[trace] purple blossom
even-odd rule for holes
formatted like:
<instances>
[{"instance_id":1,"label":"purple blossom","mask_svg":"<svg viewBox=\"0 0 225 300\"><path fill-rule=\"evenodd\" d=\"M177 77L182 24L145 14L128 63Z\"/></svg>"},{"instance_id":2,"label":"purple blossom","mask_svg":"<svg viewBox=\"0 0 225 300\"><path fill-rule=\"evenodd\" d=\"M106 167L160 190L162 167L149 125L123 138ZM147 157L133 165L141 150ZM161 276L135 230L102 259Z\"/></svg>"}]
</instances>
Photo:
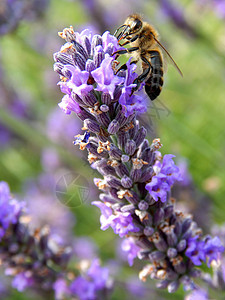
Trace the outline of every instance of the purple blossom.
<instances>
[{"instance_id":1,"label":"purple blossom","mask_svg":"<svg viewBox=\"0 0 225 300\"><path fill-rule=\"evenodd\" d=\"M82 300L98 300L97 295L98 291L103 289L106 288L108 283L109 277L108 269L106 268L102 268L99 263L99 262L96 258L92 263L90 267L84 276L79 276L71 283L70 288L72 294L76 295Z\"/></svg>"},{"instance_id":2,"label":"purple blossom","mask_svg":"<svg viewBox=\"0 0 225 300\"><path fill-rule=\"evenodd\" d=\"M74 254L81 259L93 259L97 254L97 248L95 244L90 238L86 237L78 237L80 238L75 238L73 249Z\"/></svg>"},{"instance_id":3,"label":"purple blossom","mask_svg":"<svg viewBox=\"0 0 225 300\"><path fill-rule=\"evenodd\" d=\"M162 164L158 159L153 167L153 168L156 174L152 179L150 183L147 184L145 188L147 189L155 201L158 201L159 198L163 203L167 201L167 192L170 191L172 185L177 181L181 181L182 179L180 174L179 169L175 164L172 158L176 156L169 154L168 155L164 155Z\"/></svg>"},{"instance_id":4,"label":"purple blossom","mask_svg":"<svg viewBox=\"0 0 225 300\"><path fill-rule=\"evenodd\" d=\"M61 109L67 114L71 114L71 111L75 111L73 112L78 113L80 112L80 108L78 103L71 97L71 90L68 86L68 83L66 82L59 82L60 87L62 92L67 94L62 98L62 99L60 103L58 104Z\"/></svg>"},{"instance_id":5,"label":"purple blossom","mask_svg":"<svg viewBox=\"0 0 225 300\"><path fill-rule=\"evenodd\" d=\"M71 283L70 287L71 293L76 295L82 300L92 300L96 299L95 290L95 286L93 282L91 282L84 278L80 276L79 276Z\"/></svg>"},{"instance_id":6,"label":"purple blossom","mask_svg":"<svg viewBox=\"0 0 225 300\"><path fill-rule=\"evenodd\" d=\"M210 266L210 265L213 260L217 261L220 257L220 253L224 252L225 249L220 240L217 236L213 238L210 236L208 236L205 241L204 248L204 252L207 259L208 257L208 261L207 264L209 268Z\"/></svg>"},{"instance_id":7,"label":"purple blossom","mask_svg":"<svg viewBox=\"0 0 225 300\"><path fill-rule=\"evenodd\" d=\"M5 232L11 224L15 224L17 221L23 208L24 208L24 202L19 202L14 199L11 199L10 193L8 185L4 182L0 182L0 238L4 237Z\"/></svg>"},{"instance_id":8,"label":"purple blossom","mask_svg":"<svg viewBox=\"0 0 225 300\"><path fill-rule=\"evenodd\" d=\"M216 13L219 17L224 19L225 17L225 2L222 0L214 0L214 4L213 2L214 8Z\"/></svg>"},{"instance_id":9,"label":"purple blossom","mask_svg":"<svg viewBox=\"0 0 225 300\"><path fill-rule=\"evenodd\" d=\"M17 289L19 292L23 292L26 288L30 287L34 284L34 280L32 279L31 272L29 271L25 271L27 272L22 272L16 275L13 279L12 283L12 287Z\"/></svg>"},{"instance_id":10,"label":"purple blossom","mask_svg":"<svg viewBox=\"0 0 225 300\"><path fill-rule=\"evenodd\" d=\"M185 300L209 300L208 294L207 291L206 291L202 289L198 288L199 289L195 289L192 293L185 297Z\"/></svg>"},{"instance_id":11,"label":"purple blossom","mask_svg":"<svg viewBox=\"0 0 225 300\"><path fill-rule=\"evenodd\" d=\"M78 113L80 112L80 108L78 104L70 97L72 96L66 95L62 98L62 99L60 103L58 104L61 109L67 114L71 114L71 111L75 111L73 112Z\"/></svg>"},{"instance_id":12,"label":"purple blossom","mask_svg":"<svg viewBox=\"0 0 225 300\"><path fill-rule=\"evenodd\" d=\"M66 82L66 86L71 89L76 94L81 97L88 94L93 88L92 85L88 85L87 82L89 78L89 72L80 70L80 68L76 66L69 65L65 65L63 69L66 73L66 71L70 71L71 75L70 79Z\"/></svg>"},{"instance_id":13,"label":"purple blossom","mask_svg":"<svg viewBox=\"0 0 225 300\"><path fill-rule=\"evenodd\" d=\"M29 213L32 219L30 226L33 230L38 227L42 227L46 225L46 222L51 228L51 233L53 234L60 235L63 239L67 240L71 240L72 228L75 222L74 216L69 210L66 206L62 206L58 201L57 202L51 192L55 189L55 182L54 178L47 174L42 174L35 180L37 181L31 180L27 181L24 187L25 193L24 201L26 201Z\"/></svg>"},{"instance_id":14,"label":"purple blossom","mask_svg":"<svg viewBox=\"0 0 225 300\"><path fill-rule=\"evenodd\" d=\"M122 88L122 92L120 98L119 97L119 102L122 106L123 111L126 117L130 116L133 112L137 111L138 112L143 113L147 111L146 97L133 94L132 95L132 91L136 86L137 85L133 83L135 79L139 76L135 72L136 66L135 64L131 64L131 57L127 63L126 62L127 68L127 70L125 80Z\"/></svg>"},{"instance_id":15,"label":"purple blossom","mask_svg":"<svg viewBox=\"0 0 225 300\"><path fill-rule=\"evenodd\" d=\"M131 296L132 298L130 299L149 299L149 295L151 292L151 297L153 300L153 294L157 299L157 295L154 295L154 290L148 287L141 281L135 276L134 276L127 278L126 286L127 290Z\"/></svg>"},{"instance_id":16,"label":"purple blossom","mask_svg":"<svg viewBox=\"0 0 225 300\"><path fill-rule=\"evenodd\" d=\"M132 238L133 237L129 237L129 238L123 240L122 244L121 245L121 249L125 252L127 252L127 259L130 266L134 265L133 264L133 260L137 257L138 252L142 249L141 248L137 246Z\"/></svg>"},{"instance_id":17,"label":"purple blossom","mask_svg":"<svg viewBox=\"0 0 225 300\"><path fill-rule=\"evenodd\" d=\"M7 183L3 181L1 181L0 184L0 205L1 205L9 200L10 196L10 191L9 187Z\"/></svg>"},{"instance_id":18,"label":"purple blossom","mask_svg":"<svg viewBox=\"0 0 225 300\"><path fill-rule=\"evenodd\" d=\"M151 182L146 185L146 188L154 200L157 201L158 201L159 198L161 202L164 203L167 201L167 193L170 189L170 187L167 182L162 181L166 179L166 176L162 174L157 175L159 176L154 176L151 181Z\"/></svg>"},{"instance_id":19,"label":"purple blossom","mask_svg":"<svg viewBox=\"0 0 225 300\"><path fill-rule=\"evenodd\" d=\"M102 35L103 49L105 53L107 53L110 47L113 46L113 50L114 52L120 49L121 49L123 48L119 46L117 38L109 33L109 31L107 31Z\"/></svg>"},{"instance_id":20,"label":"purple blossom","mask_svg":"<svg viewBox=\"0 0 225 300\"><path fill-rule=\"evenodd\" d=\"M75 32L76 40L79 44L83 45L85 39L88 38L88 40L91 40L92 39L92 35L93 35L91 31L88 29L84 29L81 33L77 32Z\"/></svg>"},{"instance_id":21,"label":"purple blossom","mask_svg":"<svg viewBox=\"0 0 225 300\"><path fill-rule=\"evenodd\" d=\"M178 164L179 168L178 166L181 176L182 180L180 184L182 186L189 186L192 182L192 178L190 172L189 174L188 166L188 162L184 159L183 159L179 161Z\"/></svg>"},{"instance_id":22,"label":"purple blossom","mask_svg":"<svg viewBox=\"0 0 225 300\"><path fill-rule=\"evenodd\" d=\"M55 283L53 285L53 289L55 293L55 299L57 300L61 300L65 298L65 295L66 297L69 293L69 290L66 280L62 278L58 278L60 279L57 279Z\"/></svg>"},{"instance_id":23,"label":"purple blossom","mask_svg":"<svg viewBox=\"0 0 225 300\"><path fill-rule=\"evenodd\" d=\"M99 201L95 201L91 204L95 205L101 209L102 214L100 218L101 226L101 230L105 230L111 226L111 227L117 235L118 233L120 237L124 237L125 236L131 232L137 232L141 230L133 224L133 219L130 213L126 212L126 213L117 212L117 214L116 215L112 214L112 209L103 203Z\"/></svg>"},{"instance_id":24,"label":"purple blossom","mask_svg":"<svg viewBox=\"0 0 225 300\"><path fill-rule=\"evenodd\" d=\"M202 260L203 262L205 259L204 242L198 239L198 236L193 237L195 238L190 238L188 241L188 245L187 249L185 253L186 256L190 258L193 263L198 266L202 264Z\"/></svg>"},{"instance_id":25,"label":"purple blossom","mask_svg":"<svg viewBox=\"0 0 225 300\"><path fill-rule=\"evenodd\" d=\"M98 290L102 289L107 286L106 285L109 277L109 270L100 266L100 263L98 259L94 259L87 273L87 277L88 276L93 279L95 285L95 289Z\"/></svg>"},{"instance_id":26,"label":"purple blossom","mask_svg":"<svg viewBox=\"0 0 225 300\"><path fill-rule=\"evenodd\" d=\"M101 92L110 94L111 98L114 99L114 93L116 85L121 84L123 83L124 79L115 75L114 74L112 67L112 62L115 58L108 56L102 62L99 68L91 72L92 75L97 84L97 86L96 90Z\"/></svg>"},{"instance_id":27,"label":"purple blossom","mask_svg":"<svg viewBox=\"0 0 225 300\"><path fill-rule=\"evenodd\" d=\"M163 156L163 161L160 173L161 171L161 173L166 175L167 177L167 183L171 186L177 181L182 181L181 175L179 171L179 168L177 167L172 159L176 155L168 154Z\"/></svg>"},{"instance_id":28,"label":"purple blossom","mask_svg":"<svg viewBox=\"0 0 225 300\"><path fill-rule=\"evenodd\" d=\"M185 253L187 257L189 257L195 265L201 265L204 260L205 263L208 258L208 260L207 264L209 268L211 263L215 259L217 261L220 257L220 253L224 252L224 248L219 238L217 237L212 238L211 236L207 236L204 240L199 240L197 236L193 237L195 238L190 238L188 242L188 247Z\"/></svg>"}]
</instances>

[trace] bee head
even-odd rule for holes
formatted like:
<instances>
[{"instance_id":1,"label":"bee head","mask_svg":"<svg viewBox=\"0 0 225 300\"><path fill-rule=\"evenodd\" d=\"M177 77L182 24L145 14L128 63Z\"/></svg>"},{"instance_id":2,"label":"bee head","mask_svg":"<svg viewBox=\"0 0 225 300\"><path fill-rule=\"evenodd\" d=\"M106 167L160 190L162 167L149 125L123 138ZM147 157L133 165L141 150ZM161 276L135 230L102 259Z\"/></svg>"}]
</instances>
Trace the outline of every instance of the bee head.
<instances>
[{"instance_id":1,"label":"bee head","mask_svg":"<svg viewBox=\"0 0 225 300\"><path fill-rule=\"evenodd\" d=\"M126 19L125 24L128 25L129 29L128 30L129 34L133 34L138 32L142 27L143 23L140 16L138 15L131 15Z\"/></svg>"},{"instance_id":2,"label":"bee head","mask_svg":"<svg viewBox=\"0 0 225 300\"><path fill-rule=\"evenodd\" d=\"M118 28L115 34L122 28L124 28L119 34L117 37L119 41L122 39L123 39L130 35L136 34L142 29L143 23L141 17L138 15L130 15L126 20L124 24Z\"/></svg>"}]
</instances>

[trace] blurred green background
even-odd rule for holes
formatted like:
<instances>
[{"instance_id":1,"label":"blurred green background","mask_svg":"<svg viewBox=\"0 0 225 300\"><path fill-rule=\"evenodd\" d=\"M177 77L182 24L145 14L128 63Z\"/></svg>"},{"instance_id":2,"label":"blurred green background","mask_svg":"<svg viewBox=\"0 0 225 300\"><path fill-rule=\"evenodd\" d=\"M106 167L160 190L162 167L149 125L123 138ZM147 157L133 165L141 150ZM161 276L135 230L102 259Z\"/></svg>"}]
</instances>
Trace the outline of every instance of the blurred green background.
<instances>
[{"instance_id":1,"label":"blurred green background","mask_svg":"<svg viewBox=\"0 0 225 300\"><path fill-rule=\"evenodd\" d=\"M103 232L99 229L99 211L89 203L97 199L98 193L92 185L92 178L96 175L85 161L86 153L79 153L72 144L73 136L81 132L81 124L75 120L75 115L60 117L64 114L57 105L63 97L57 85L58 77L53 70L53 53L58 51L63 42L56 34L64 28L72 25L76 31L89 27L101 35L106 29L113 33L118 26L122 24L128 14L134 12L141 13L145 20L153 24L160 33L161 41L169 51L185 75L182 79L172 64L168 64L164 87L160 97L150 105L149 114L146 119L149 124L149 135L161 138L163 154L170 153L186 158L189 164L189 170L198 189L207 195L211 200L211 219L216 223L223 223L225 207L224 195L225 165L224 151L225 147L224 131L225 125L225 20L216 13L211 5L203 1L191 0L167 1L110 1L92 1L52 0L44 6L43 10L36 16L21 18L16 26L8 32L0 36L0 153L0 179L8 182L13 192L23 197L25 192L24 183L31 180L36 181L42 173L53 177L55 184L50 187L48 192L57 203L55 187L61 175L74 171L88 180L90 184L90 195L83 205L75 204L80 199L73 199L75 203L70 210L75 214L76 224L73 229L76 236L87 235L98 244L101 260L106 261L116 258L116 238L110 230ZM132 269L125 264L117 279L118 283L111 299L128 299L122 285L124 278L137 275L140 265ZM157 293L159 299L183 299L183 293L181 288L175 295L168 295L167 292ZM13 291L6 299L32 299L27 296ZM0 4L0 25L1 27L4 9ZM154 286L148 283L151 293ZM168 2L174 10L169 9ZM146 296L142 299L153 299ZM205 223L211 222L206 218Z\"/></svg>"}]
</instances>

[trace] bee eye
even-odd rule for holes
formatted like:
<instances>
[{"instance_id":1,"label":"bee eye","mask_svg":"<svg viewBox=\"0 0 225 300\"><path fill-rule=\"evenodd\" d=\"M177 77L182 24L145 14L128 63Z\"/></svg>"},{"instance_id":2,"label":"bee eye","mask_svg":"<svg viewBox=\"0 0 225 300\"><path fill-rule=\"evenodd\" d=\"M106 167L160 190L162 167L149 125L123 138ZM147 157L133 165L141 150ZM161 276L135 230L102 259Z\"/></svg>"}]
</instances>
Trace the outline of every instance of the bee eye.
<instances>
[{"instance_id":1,"label":"bee eye","mask_svg":"<svg viewBox=\"0 0 225 300\"><path fill-rule=\"evenodd\" d=\"M134 22L135 26L134 24L133 30L135 31L141 28L142 22L140 20L136 19Z\"/></svg>"}]
</instances>

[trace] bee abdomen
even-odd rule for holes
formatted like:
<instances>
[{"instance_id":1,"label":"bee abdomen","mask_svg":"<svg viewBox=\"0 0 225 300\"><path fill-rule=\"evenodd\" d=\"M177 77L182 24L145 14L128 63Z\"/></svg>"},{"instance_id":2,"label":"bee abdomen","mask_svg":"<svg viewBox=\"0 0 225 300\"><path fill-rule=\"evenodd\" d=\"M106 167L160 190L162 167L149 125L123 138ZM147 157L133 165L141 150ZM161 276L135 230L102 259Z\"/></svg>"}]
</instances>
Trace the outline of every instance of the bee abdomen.
<instances>
[{"instance_id":1,"label":"bee abdomen","mask_svg":"<svg viewBox=\"0 0 225 300\"><path fill-rule=\"evenodd\" d=\"M152 51L150 52L151 60L151 64L152 66L151 73L150 77L146 80L145 85L145 90L148 95L152 101L153 100L156 99L160 93L162 89L163 83L163 71L162 58L159 52L157 51Z\"/></svg>"}]
</instances>

